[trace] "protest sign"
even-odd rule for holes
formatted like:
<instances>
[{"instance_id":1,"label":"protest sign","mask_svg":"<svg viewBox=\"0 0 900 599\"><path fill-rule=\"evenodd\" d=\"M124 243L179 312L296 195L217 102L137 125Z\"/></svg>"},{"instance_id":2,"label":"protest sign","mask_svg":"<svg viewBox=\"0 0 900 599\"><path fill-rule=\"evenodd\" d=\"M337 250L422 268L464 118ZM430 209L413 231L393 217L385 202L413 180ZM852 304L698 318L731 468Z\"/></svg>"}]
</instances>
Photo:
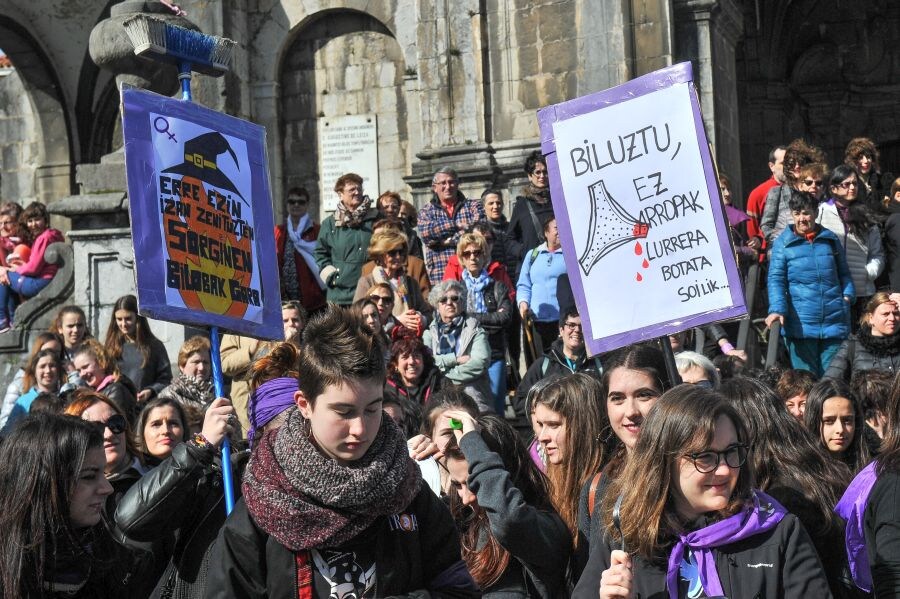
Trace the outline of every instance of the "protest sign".
<instances>
[{"instance_id":1,"label":"protest sign","mask_svg":"<svg viewBox=\"0 0 900 599\"><path fill-rule=\"evenodd\" d=\"M614 88L542 109L538 114L544 152L550 174L552 199L572 290L581 316L587 349L593 354L713 322L746 314L742 289L692 78L691 63L683 63L641 77Z\"/></svg>"},{"instance_id":2,"label":"protest sign","mask_svg":"<svg viewBox=\"0 0 900 599\"><path fill-rule=\"evenodd\" d=\"M192 104L136 89L122 90L123 129L132 233L135 255L137 296L141 313L154 318L197 325L216 326L259 338L283 338L280 298L263 127Z\"/></svg>"}]
</instances>

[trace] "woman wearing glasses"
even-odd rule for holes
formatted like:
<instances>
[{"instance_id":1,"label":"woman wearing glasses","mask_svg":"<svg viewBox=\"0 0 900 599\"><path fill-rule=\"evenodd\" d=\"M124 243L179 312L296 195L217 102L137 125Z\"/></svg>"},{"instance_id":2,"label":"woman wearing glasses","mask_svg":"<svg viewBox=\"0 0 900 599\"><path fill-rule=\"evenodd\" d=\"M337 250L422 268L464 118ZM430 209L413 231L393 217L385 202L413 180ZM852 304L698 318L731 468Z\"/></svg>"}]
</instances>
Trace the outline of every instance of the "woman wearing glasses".
<instances>
[{"instance_id":1,"label":"woman wearing glasses","mask_svg":"<svg viewBox=\"0 0 900 599\"><path fill-rule=\"evenodd\" d=\"M103 424L103 447L105 458L104 474L113 487L113 492L106 501L105 516L111 523L118 502L128 489L146 473L145 467L138 458L139 453L135 447L130 426L120 409L111 399L97 392L82 389L76 392L75 399L65 408L65 414L81 417L84 420Z\"/></svg>"},{"instance_id":2,"label":"woman wearing glasses","mask_svg":"<svg viewBox=\"0 0 900 599\"><path fill-rule=\"evenodd\" d=\"M376 264L371 273L363 276L359 279L354 296L354 301L369 297L376 305L380 302L389 302L388 306L379 306L379 311L386 309L391 313L397 323L411 330L420 332L427 323L427 316L431 311L431 307L424 298L417 282L406 273L408 243L406 235L398 231L390 229L382 229L372 235L368 248L368 257ZM390 296L383 296L372 288L377 284L387 284L391 290Z\"/></svg>"},{"instance_id":3,"label":"woman wearing glasses","mask_svg":"<svg viewBox=\"0 0 900 599\"><path fill-rule=\"evenodd\" d=\"M833 168L829 183L831 198L819 205L817 222L837 236L843 246L856 292L855 302L852 309L852 324L854 331L858 328L858 317L868 298L877 291L874 282L884 269L885 263L885 255L879 230L864 202L856 200L860 197L860 180L856 169L852 166L844 164Z\"/></svg>"},{"instance_id":4,"label":"woman wearing glasses","mask_svg":"<svg viewBox=\"0 0 900 599\"><path fill-rule=\"evenodd\" d=\"M696 386L682 385L662 395L653 407L621 476L611 485L600 507L605 534L591 556L572 597L608 598L641 596L698 597L831 597L824 572L812 542L799 520L768 495L753 489L753 470L748 455L746 430L737 412L717 393Z\"/></svg>"},{"instance_id":5,"label":"woman wearing glasses","mask_svg":"<svg viewBox=\"0 0 900 599\"><path fill-rule=\"evenodd\" d=\"M488 375L491 353L487 335L474 317L466 313L467 289L460 281L446 280L438 283L430 292L429 299L437 314L430 326L423 334L423 343L430 349L439 369L451 382L464 387L466 392L474 398L481 411L494 412L494 406Z\"/></svg>"},{"instance_id":6,"label":"woman wearing glasses","mask_svg":"<svg viewBox=\"0 0 900 599\"><path fill-rule=\"evenodd\" d=\"M324 284L319 278L319 269L313 254L319 233L320 226L312 220L308 213L309 194L305 188L296 187L289 190L285 202L286 223L275 226L275 239L280 278L282 300L299 300L309 313L324 308L325 302Z\"/></svg>"},{"instance_id":7,"label":"woman wearing glasses","mask_svg":"<svg viewBox=\"0 0 900 599\"><path fill-rule=\"evenodd\" d=\"M503 415L505 408L506 384L506 371L507 329L511 321L513 307L508 286L491 276L486 267L490 257L487 241L481 234L467 233L460 237L457 247L457 256L463 267L461 278L467 290L466 313L472 316L487 333L491 353L488 374L496 413Z\"/></svg>"}]
</instances>

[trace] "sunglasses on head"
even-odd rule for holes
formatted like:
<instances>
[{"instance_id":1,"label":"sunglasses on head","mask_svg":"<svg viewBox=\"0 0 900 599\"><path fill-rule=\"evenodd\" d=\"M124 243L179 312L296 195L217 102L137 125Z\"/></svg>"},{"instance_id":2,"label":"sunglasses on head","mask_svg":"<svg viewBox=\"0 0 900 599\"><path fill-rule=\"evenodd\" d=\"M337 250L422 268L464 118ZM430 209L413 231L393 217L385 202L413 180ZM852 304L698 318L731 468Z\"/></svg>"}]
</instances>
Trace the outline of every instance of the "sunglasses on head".
<instances>
[{"instance_id":1,"label":"sunglasses on head","mask_svg":"<svg viewBox=\"0 0 900 599\"><path fill-rule=\"evenodd\" d=\"M126 431L126 420L122 415L114 414L108 418L106 422L100 421L95 421L92 423L101 428L107 428L114 434L120 434Z\"/></svg>"}]
</instances>

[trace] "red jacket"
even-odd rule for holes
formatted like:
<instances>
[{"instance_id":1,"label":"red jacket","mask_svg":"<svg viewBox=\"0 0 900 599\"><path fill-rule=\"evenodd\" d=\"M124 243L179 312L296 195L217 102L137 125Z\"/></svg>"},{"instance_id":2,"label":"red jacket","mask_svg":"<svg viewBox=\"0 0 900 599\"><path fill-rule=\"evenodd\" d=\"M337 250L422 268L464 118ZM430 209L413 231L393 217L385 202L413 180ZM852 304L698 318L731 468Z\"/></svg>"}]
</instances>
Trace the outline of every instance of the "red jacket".
<instances>
[{"instance_id":1,"label":"red jacket","mask_svg":"<svg viewBox=\"0 0 900 599\"><path fill-rule=\"evenodd\" d=\"M488 275L495 280L504 283L509 290L509 297L515 306L516 293L515 286L512 282L504 265L498 261L492 261L486 268ZM458 256L454 254L449 259L444 272L443 280L453 280L462 281L463 270L459 262Z\"/></svg>"},{"instance_id":2,"label":"red jacket","mask_svg":"<svg viewBox=\"0 0 900 599\"><path fill-rule=\"evenodd\" d=\"M751 191L748 197L746 205L746 212L750 218L747 224L747 233L749 237L760 237L765 244L765 237L760 228L760 221L764 212L767 194L772 187L779 185L773 176L761 184Z\"/></svg>"}]
</instances>

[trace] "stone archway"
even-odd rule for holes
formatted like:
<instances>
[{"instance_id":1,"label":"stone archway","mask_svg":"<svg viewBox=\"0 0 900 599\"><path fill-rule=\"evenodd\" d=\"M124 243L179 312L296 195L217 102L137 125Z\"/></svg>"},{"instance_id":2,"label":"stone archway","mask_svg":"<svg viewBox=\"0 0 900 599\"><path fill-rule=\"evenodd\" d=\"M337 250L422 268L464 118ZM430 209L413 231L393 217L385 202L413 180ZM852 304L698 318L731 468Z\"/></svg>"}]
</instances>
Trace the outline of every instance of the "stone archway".
<instances>
[{"instance_id":1,"label":"stone archway","mask_svg":"<svg viewBox=\"0 0 900 599\"><path fill-rule=\"evenodd\" d=\"M371 15L353 10L322 12L305 23L285 47L280 70L280 122L283 158L282 180L284 189L295 186L307 187L312 197L311 211L315 215L320 203L319 193L318 118L363 114L377 114L380 189L367 189L368 194L374 198L380 190L403 190L406 186L402 177L408 173L407 156L408 136L403 82L405 63L401 48L391 31Z\"/></svg>"},{"instance_id":2,"label":"stone archway","mask_svg":"<svg viewBox=\"0 0 900 599\"><path fill-rule=\"evenodd\" d=\"M16 22L0 15L0 47L10 58L30 104L33 130L23 139L16 140L20 148L4 147L4 171L13 168L6 156L11 157L15 164L17 182L14 187L5 181L0 191L4 197L16 200L30 198L46 203L53 199L68 195L74 191L74 181L71 157L73 145L69 133L68 114L59 79L50 61L37 42L26 29Z\"/></svg>"},{"instance_id":3,"label":"stone archway","mask_svg":"<svg viewBox=\"0 0 900 599\"><path fill-rule=\"evenodd\" d=\"M765 159L771 146L803 137L825 150L831 165L842 162L845 145L852 137L869 136L888 150L882 160L882 170L898 171L896 147L900 142L900 106L896 101L900 88L900 49L889 41L900 38L900 4L893 2L858 3L851 9L836 4L805 0L792 2L743 0L745 31L737 53L738 88L744 179L748 190L769 176Z\"/></svg>"}]
</instances>

